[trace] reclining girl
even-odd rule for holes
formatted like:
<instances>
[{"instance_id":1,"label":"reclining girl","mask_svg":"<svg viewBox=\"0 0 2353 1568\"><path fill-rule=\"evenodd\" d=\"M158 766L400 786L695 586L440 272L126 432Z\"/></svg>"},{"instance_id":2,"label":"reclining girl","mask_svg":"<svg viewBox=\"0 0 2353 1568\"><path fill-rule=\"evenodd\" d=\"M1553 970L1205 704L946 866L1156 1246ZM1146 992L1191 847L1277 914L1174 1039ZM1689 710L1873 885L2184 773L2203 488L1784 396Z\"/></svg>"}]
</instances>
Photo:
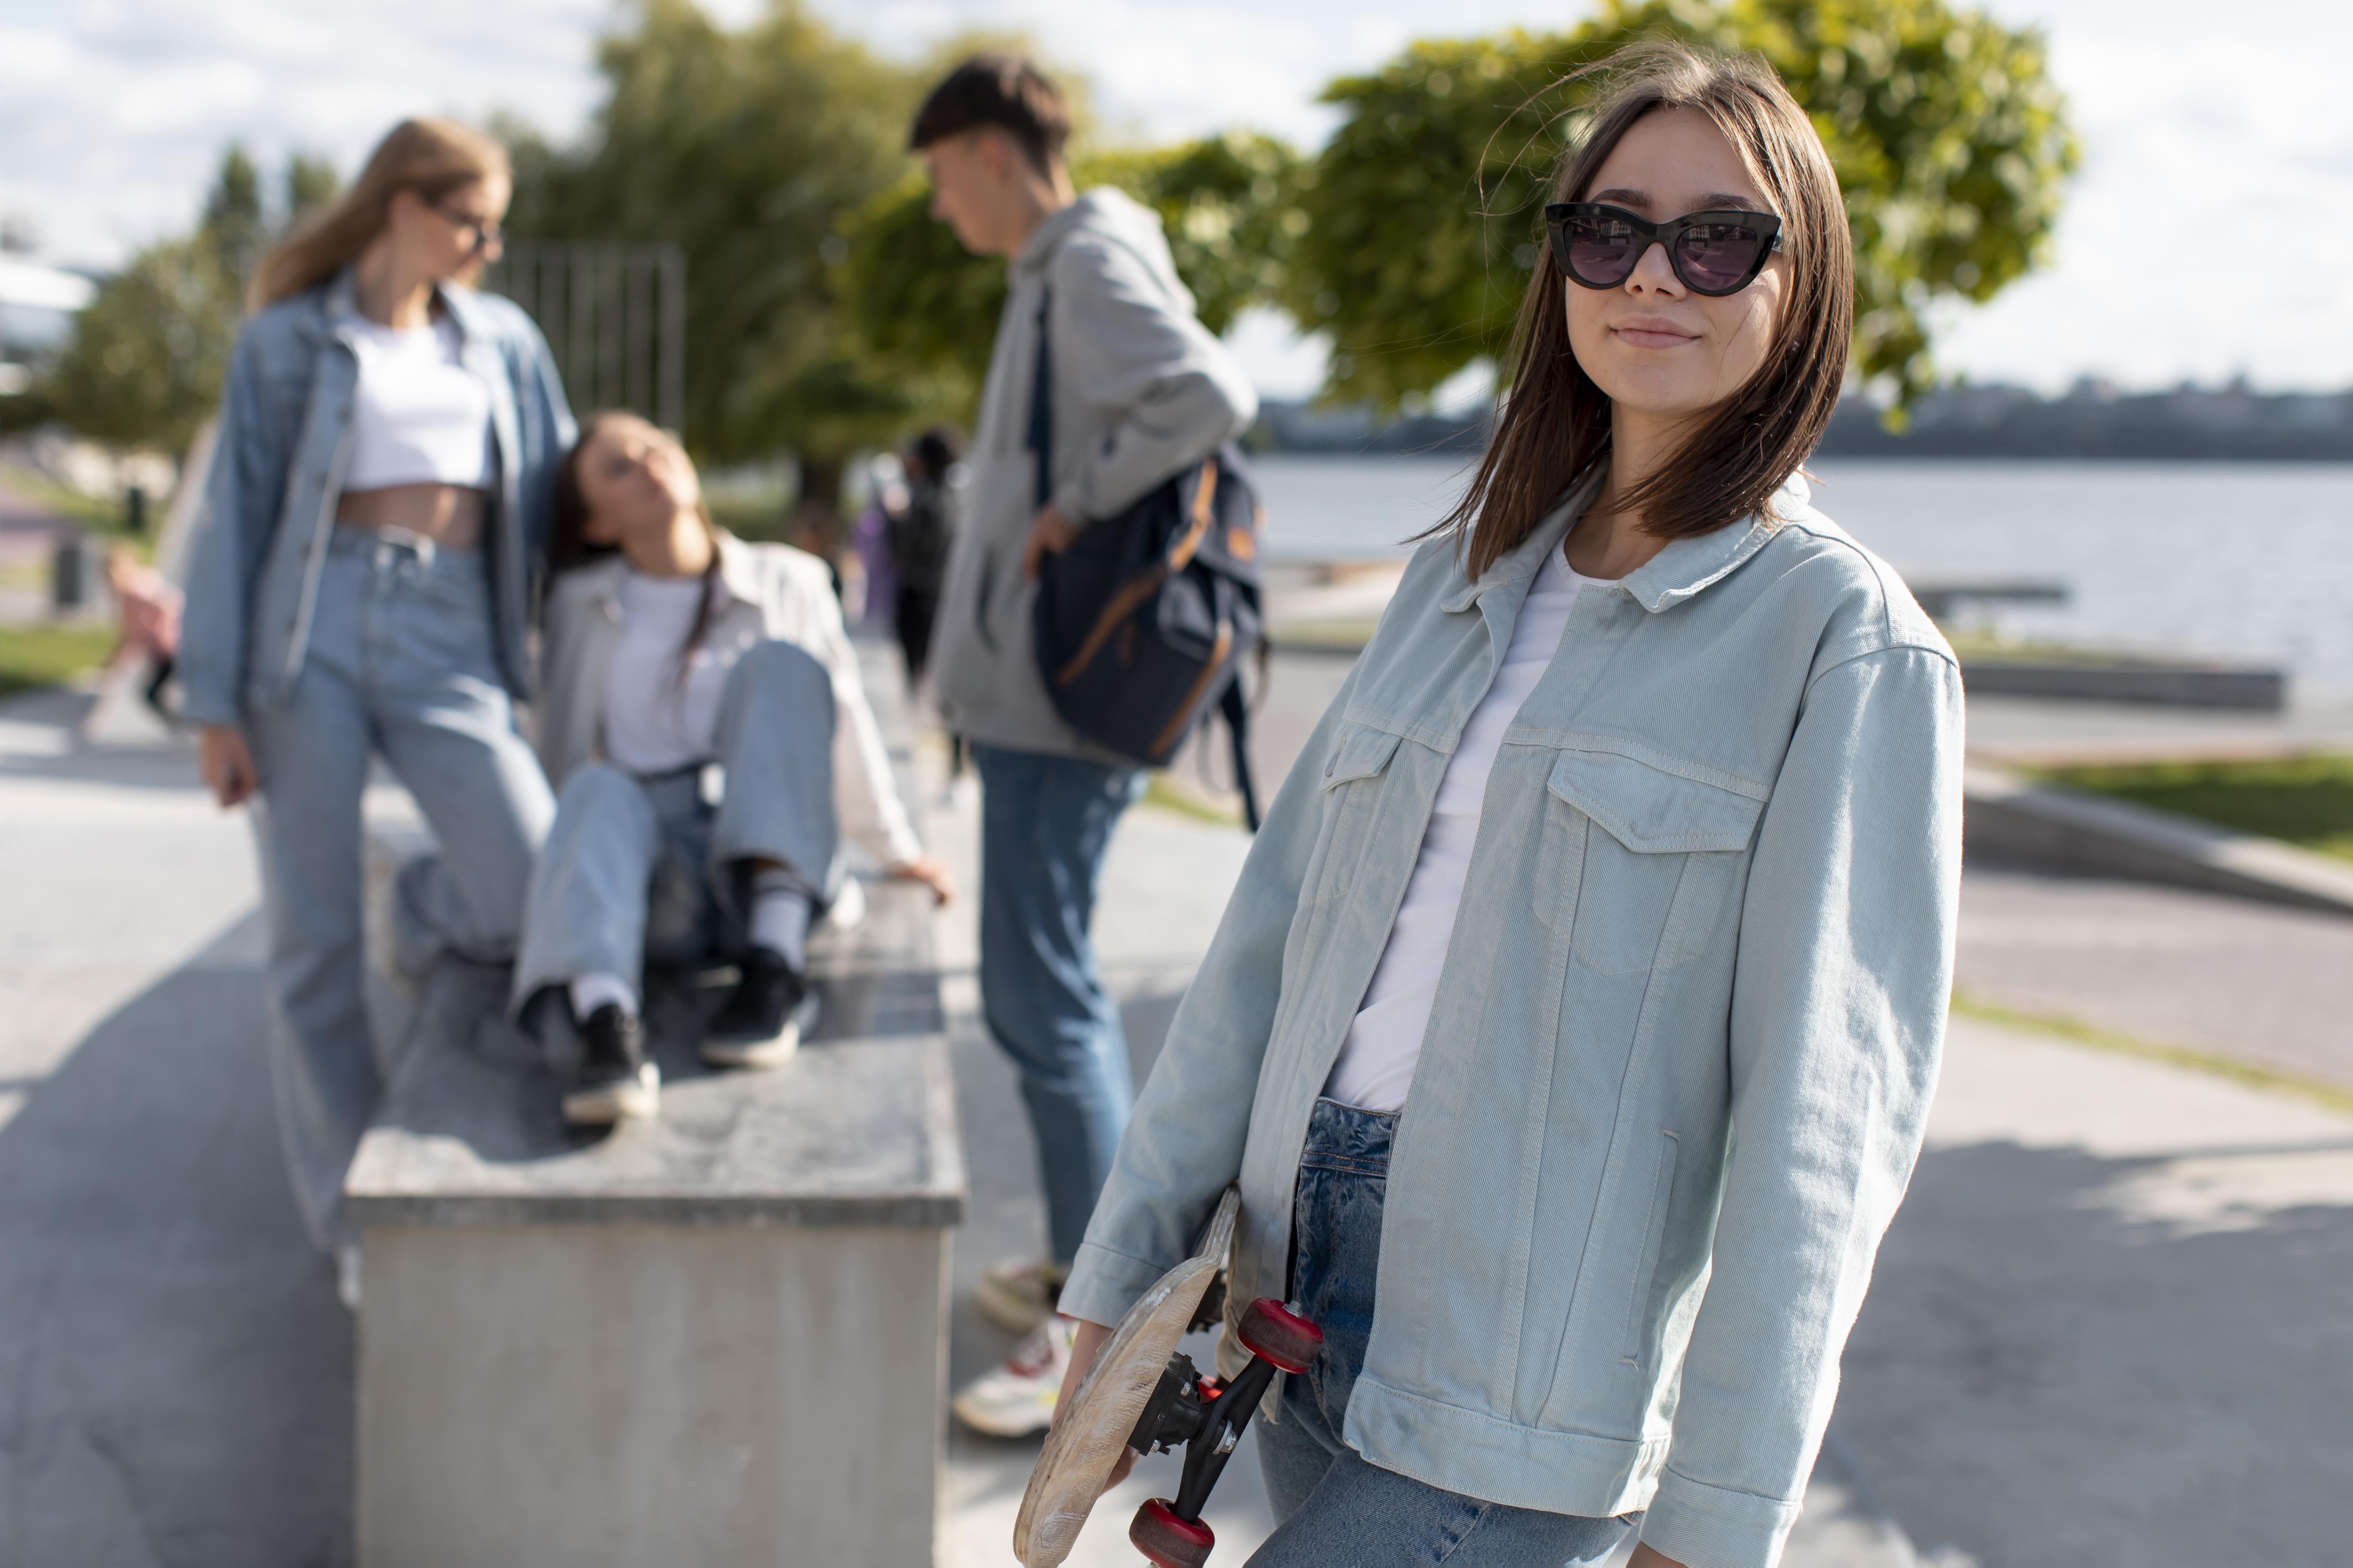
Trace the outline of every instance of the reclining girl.
<instances>
[{"instance_id":1,"label":"reclining girl","mask_svg":"<svg viewBox=\"0 0 2353 1568\"><path fill-rule=\"evenodd\" d=\"M793 1054L807 1018L807 933L841 890L843 830L896 877L923 881L944 903L954 892L945 867L923 853L897 793L824 563L795 548L740 542L711 522L693 465L675 438L635 415L592 415L557 475L537 739L542 761L559 792L555 820L532 879L512 999L571 1082L563 1103L566 1120L591 1126L657 1111L660 1075L646 1052L641 1017L645 964L732 959L741 978L705 1031L700 1051L714 1067L770 1067Z\"/></svg>"}]
</instances>

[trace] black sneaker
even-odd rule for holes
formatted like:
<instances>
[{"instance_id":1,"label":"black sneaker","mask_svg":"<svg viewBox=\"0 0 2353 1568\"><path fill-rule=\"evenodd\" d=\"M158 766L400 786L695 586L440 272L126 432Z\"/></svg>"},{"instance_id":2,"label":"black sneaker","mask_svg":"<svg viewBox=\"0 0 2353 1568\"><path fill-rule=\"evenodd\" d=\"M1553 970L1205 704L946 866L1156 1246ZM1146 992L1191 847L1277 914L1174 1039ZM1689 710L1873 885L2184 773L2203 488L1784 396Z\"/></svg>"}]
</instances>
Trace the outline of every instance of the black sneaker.
<instances>
[{"instance_id":1,"label":"black sneaker","mask_svg":"<svg viewBox=\"0 0 2353 1568\"><path fill-rule=\"evenodd\" d=\"M794 1055L799 1043L804 1005L810 994L806 978L776 952L757 947L749 950L740 963L741 978L733 994L711 1024L700 1049L705 1062L723 1068L776 1067Z\"/></svg>"},{"instance_id":2,"label":"black sneaker","mask_svg":"<svg viewBox=\"0 0 2353 1568\"><path fill-rule=\"evenodd\" d=\"M659 1112L659 1068L645 1058L639 1018L615 1004L606 1004L578 1026L584 1058L575 1085L564 1097L562 1108L565 1121L577 1125L607 1126L626 1117L651 1118Z\"/></svg>"}]
</instances>

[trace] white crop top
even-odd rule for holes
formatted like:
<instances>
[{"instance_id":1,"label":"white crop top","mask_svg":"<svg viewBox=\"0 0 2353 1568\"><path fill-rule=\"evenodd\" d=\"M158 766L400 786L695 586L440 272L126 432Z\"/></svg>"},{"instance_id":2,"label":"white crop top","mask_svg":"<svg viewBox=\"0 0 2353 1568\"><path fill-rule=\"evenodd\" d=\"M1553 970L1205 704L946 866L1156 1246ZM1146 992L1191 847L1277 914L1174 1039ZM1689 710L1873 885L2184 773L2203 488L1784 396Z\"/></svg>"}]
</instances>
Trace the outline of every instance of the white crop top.
<instances>
[{"instance_id":1,"label":"white crop top","mask_svg":"<svg viewBox=\"0 0 2353 1568\"><path fill-rule=\"evenodd\" d=\"M360 491L413 483L433 483L487 489L496 483L490 389L460 363L461 340L454 321L445 315L427 327L402 331L359 317L351 321L359 370L354 403L352 447L343 482L344 491Z\"/></svg>"},{"instance_id":2,"label":"white crop top","mask_svg":"<svg viewBox=\"0 0 2353 1568\"><path fill-rule=\"evenodd\" d=\"M1383 953L1323 1092L1335 1101L1377 1112L1397 1111L1406 1101L1430 1020L1479 826L1486 786L1504 733L1557 652L1577 595L1586 586L1613 590L1617 584L1582 576L1567 566L1563 550L1556 547L1540 568L1515 622L1510 644L1488 689L1466 723L1438 789L1420 850Z\"/></svg>"}]
</instances>

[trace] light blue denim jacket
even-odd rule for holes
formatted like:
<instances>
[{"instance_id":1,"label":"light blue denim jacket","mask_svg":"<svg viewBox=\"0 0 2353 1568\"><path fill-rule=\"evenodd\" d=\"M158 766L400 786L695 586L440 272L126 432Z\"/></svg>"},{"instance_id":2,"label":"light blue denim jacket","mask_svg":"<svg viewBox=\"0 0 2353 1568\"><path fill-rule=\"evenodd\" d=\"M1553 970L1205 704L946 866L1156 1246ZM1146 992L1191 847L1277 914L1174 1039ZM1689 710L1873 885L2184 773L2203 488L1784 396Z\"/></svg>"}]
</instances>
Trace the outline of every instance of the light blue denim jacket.
<instances>
[{"instance_id":1,"label":"light blue denim jacket","mask_svg":"<svg viewBox=\"0 0 2353 1568\"><path fill-rule=\"evenodd\" d=\"M247 321L237 342L222 398L218 435L191 558L179 658L185 717L198 724L236 724L244 710L284 701L301 674L350 446L358 366L350 325L355 314L349 270L330 281L266 309ZM486 522L498 647L507 687L519 700L530 695L529 626L545 547L554 473L576 431L552 357L531 318L505 299L444 285L437 295L460 332L462 363L490 387L499 480Z\"/></svg>"},{"instance_id":2,"label":"light blue denim jacket","mask_svg":"<svg viewBox=\"0 0 2353 1568\"><path fill-rule=\"evenodd\" d=\"M1917 1153L1940 1052L1954 947L1961 836L1962 690L1951 651L1893 573L1815 510L1794 479L1766 519L1672 542L1618 587L1582 589L1555 658L1505 735L1494 764L1426 1041L1396 1137L1369 1350L1345 1415L1345 1440L1382 1468L1506 1504L1598 1517L1648 1507L1644 1539L1693 1568L1769 1568L1794 1519L1836 1391L1840 1352ZM1229 1181L1242 1185L1229 1310L1285 1290L1293 1184L1309 1116L1381 955L1450 756L1497 667L1535 573L1570 521L1565 507L1473 584L1442 540L1416 553L1377 631L1280 792L1135 1111L1061 1300L1064 1311L1108 1324L1180 1258Z\"/></svg>"}]
</instances>

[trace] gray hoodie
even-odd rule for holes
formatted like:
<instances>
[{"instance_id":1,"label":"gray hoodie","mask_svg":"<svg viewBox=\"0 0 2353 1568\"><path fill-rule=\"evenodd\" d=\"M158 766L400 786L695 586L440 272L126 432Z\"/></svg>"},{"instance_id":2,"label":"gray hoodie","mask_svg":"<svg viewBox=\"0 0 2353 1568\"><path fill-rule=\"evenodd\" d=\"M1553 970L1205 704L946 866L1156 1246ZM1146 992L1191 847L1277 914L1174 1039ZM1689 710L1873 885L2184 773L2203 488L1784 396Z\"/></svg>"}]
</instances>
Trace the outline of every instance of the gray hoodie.
<instances>
[{"instance_id":1,"label":"gray hoodie","mask_svg":"<svg viewBox=\"0 0 2353 1568\"><path fill-rule=\"evenodd\" d=\"M1020 548L1037 510L1035 458L1028 445L1039 302L1049 287L1053 427L1052 499L1065 516L1082 524L1113 515L1248 427L1258 400L1226 348L1195 319L1193 298L1177 277L1157 216L1120 192L1099 188L1046 219L1012 263L1009 293L997 336L968 464L971 474L941 605L932 662L935 695L952 729L971 739L1005 748L1108 761L1112 755L1081 739L1054 711L1033 656L1030 620L1034 586L1020 575Z\"/></svg>"}]
</instances>

